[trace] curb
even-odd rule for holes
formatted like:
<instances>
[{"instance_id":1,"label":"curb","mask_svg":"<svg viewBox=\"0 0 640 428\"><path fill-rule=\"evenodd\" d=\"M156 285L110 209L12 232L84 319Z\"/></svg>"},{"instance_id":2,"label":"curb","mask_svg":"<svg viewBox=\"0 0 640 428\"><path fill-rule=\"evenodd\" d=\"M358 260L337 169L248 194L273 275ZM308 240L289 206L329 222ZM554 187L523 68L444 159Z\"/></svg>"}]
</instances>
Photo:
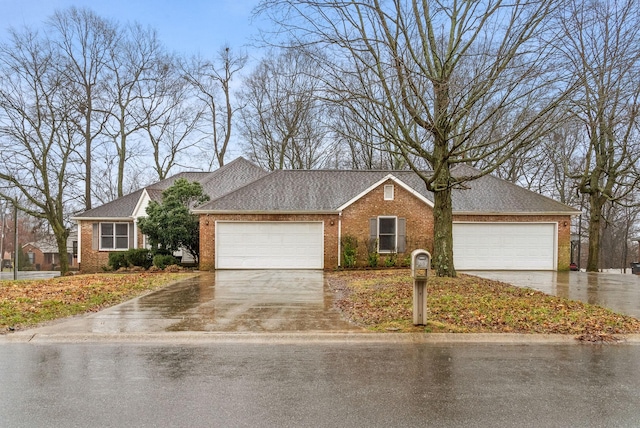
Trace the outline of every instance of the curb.
<instances>
[{"instance_id":1,"label":"curb","mask_svg":"<svg viewBox=\"0 0 640 428\"><path fill-rule=\"evenodd\" d=\"M59 343L94 343L179 344L239 343L262 344L311 344L342 343L347 344L404 343L425 344L466 344L527 345L587 345L614 344L640 345L640 334L615 336L615 342L582 342L572 335L490 333L468 334L442 333L359 333L337 332L285 333L231 333L209 332L145 333L128 333L106 334L99 333L53 334L19 332L0 336L0 345L6 343L27 343L36 344Z\"/></svg>"}]
</instances>

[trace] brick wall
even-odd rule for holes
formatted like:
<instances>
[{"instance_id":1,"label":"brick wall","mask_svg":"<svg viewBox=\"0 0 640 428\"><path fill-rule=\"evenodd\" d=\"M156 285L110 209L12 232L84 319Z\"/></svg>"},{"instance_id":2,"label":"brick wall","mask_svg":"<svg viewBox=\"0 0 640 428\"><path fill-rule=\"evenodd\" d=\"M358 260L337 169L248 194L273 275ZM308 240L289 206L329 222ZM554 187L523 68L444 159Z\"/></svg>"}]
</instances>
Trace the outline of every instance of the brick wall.
<instances>
[{"instance_id":1,"label":"brick wall","mask_svg":"<svg viewBox=\"0 0 640 428\"><path fill-rule=\"evenodd\" d=\"M331 269L337 267L338 255L338 214L309 214L305 215L283 214L232 214L226 215L200 214L200 270L211 270L215 269L215 221L312 221L316 222L321 220L324 224L324 263L325 269Z\"/></svg>"},{"instance_id":2,"label":"brick wall","mask_svg":"<svg viewBox=\"0 0 640 428\"><path fill-rule=\"evenodd\" d=\"M558 224L557 249L557 270L562 271L569 270L570 259L571 235L571 216L556 216L534 215L525 216L511 215L504 216L500 215L453 215L453 221L486 222L553 222Z\"/></svg>"},{"instance_id":3,"label":"brick wall","mask_svg":"<svg viewBox=\"0 0 640 428\"><path fill-rule=\"evenodd\" d=\"M93 233L93 224L100 222L92 221L80 221L79 224L80 255L81 262L79 268L80 272L85 273L89 273L102 272L104 267L108 265L108 260L110 251L104 251L94 250L92 245ZM138 248L142 248L143 240L142 234L137 229L137 240Z\"/></svg>"},{"instance_id":4,"label":"brick wall","mask_svg":"<svg viewBox=\"0 0 640 428\"><path fill-rule=\"evenodd\" d=\"M51 263L45 263L45 257L42 251L38 248L30 244L27 244L21 247L21 251L27 258L29 253L32 253L34 258L33 267L34 269L43 270L51 270L52 266Z\"/></svg>"},{"instance_id":5,"label":"brick wall","mask_svg":"<svg viewBox=\"0 0 640 428\"><path fill-rule=\"evenodd\" d=\"M370 236L369 219L381 216L395 216L406 219L406 252L397 255L399 263L405 260L414 249L421 248L433 253L433 212L432 208L399 185L390 180L374 189L345 209L342 214L342 236L354 236L358 242L357 266L368 266L368 256L367 246ZM384 184L394 184L394 200L384 200ZM384 264L385 255L380 255L380 264Z\"/></svg>"},{"instance_id":6,"label":"brick wall","mask_svg":"<svg viewBox=\"0 0 640 428\"><path fill-rule=\"evenodd\" d=\"M102 267L108 265L108 252L102 252L92 249L93 229L93 221L81 221L79 224L80 256L80 272L85 273L93 273L102 271Z\"/></svg>"}]
</instances>

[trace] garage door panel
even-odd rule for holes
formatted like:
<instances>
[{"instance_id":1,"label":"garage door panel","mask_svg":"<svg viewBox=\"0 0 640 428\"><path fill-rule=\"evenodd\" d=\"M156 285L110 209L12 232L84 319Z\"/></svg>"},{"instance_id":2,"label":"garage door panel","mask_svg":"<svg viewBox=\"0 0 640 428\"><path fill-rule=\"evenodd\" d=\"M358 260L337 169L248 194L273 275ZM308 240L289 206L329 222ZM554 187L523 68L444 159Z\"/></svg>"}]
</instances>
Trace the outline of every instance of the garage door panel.
<instances>
[{"instance_id":1,"label":"garage door panel","mask_svg":"<svg viewBox=\"0 0 640 428\"><path fill-rule=\"evenodd\" d=\"M555 270L556 229L554 223L454 223L453 228L454 252L454 262L457 270Z\"/></svg>"},{"instance_id":2,"label":"garage door panel","mask_svg":"<svg viewBox=\"0 0 640 428\"><path fill-rule=\"evenodd\" d=\"M323 242L323 223L319 222L217 222L216 227L216 268L221 269L319 269L323 268L324 257Z\"/></svg>"}]
</instances>

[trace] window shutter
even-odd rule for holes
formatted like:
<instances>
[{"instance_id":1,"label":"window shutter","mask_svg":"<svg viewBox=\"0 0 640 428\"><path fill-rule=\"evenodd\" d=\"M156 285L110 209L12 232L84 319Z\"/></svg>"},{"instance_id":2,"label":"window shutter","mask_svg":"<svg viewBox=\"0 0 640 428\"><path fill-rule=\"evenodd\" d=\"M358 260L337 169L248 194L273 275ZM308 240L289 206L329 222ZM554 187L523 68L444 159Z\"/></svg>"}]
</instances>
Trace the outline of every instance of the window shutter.
<instances>
[{"instance_id":1,"label":"window shutter","mask_svg":"<svg viewBox=\"0 0 640 428\"><path fill-rule=\"evenodd\" d=\"M134 248L134 234L135 232L134 223L130 223L129 226L129 243L128 248L130 249Z\"/></svg>"},{"instance_id":2,"label":"window shutter","mask_svg":"<svg viewBox=\"0 0 640 428\"><path fill-rule=\"evenodd\" d=\"M93 223L92 226L92 250L99 250L99 238L100 240L99 233L99 223Z\"/></svg>"},{"instance_id":3,"label":"window shutter","mask_svg":"<svg viewBox=\"0 0 640 428\"><path fill-rule=\"evenodd\" d=\"M378 235L377 224L377 218L370 218L369 223L370 221L370 241L373 242L377 239Z\"/></svg>"},{"instance_id":4,"label":"window shutter","mask_svg":"<svg viewBox=\"0 0 640 428\"><path fill-rule=\"evenodd\" d=\"M406 250L406 218L398 218L397 227L397 253L404 253Z\"/></svg>"}]
</instances>

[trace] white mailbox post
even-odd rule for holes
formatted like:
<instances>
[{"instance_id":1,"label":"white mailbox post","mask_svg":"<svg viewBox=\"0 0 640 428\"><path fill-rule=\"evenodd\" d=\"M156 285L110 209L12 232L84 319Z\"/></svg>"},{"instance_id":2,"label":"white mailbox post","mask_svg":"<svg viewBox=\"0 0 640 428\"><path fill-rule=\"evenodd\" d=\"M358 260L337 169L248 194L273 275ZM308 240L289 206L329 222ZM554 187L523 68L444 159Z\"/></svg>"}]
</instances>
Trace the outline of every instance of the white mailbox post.
<instances>
[{"instance_id":1,"label":"white mailbox post","mask_svg":"<svg viewBox=\"0 0 640 428\"><path fill-rule=\"evenodd\" d=\"M413 304L413 325L426 325L427 319L427 279L430 268L430 263L431 257L429 252L418 248L411 253L411 271L414 281Z\"/></svg>"}]
</instances>

